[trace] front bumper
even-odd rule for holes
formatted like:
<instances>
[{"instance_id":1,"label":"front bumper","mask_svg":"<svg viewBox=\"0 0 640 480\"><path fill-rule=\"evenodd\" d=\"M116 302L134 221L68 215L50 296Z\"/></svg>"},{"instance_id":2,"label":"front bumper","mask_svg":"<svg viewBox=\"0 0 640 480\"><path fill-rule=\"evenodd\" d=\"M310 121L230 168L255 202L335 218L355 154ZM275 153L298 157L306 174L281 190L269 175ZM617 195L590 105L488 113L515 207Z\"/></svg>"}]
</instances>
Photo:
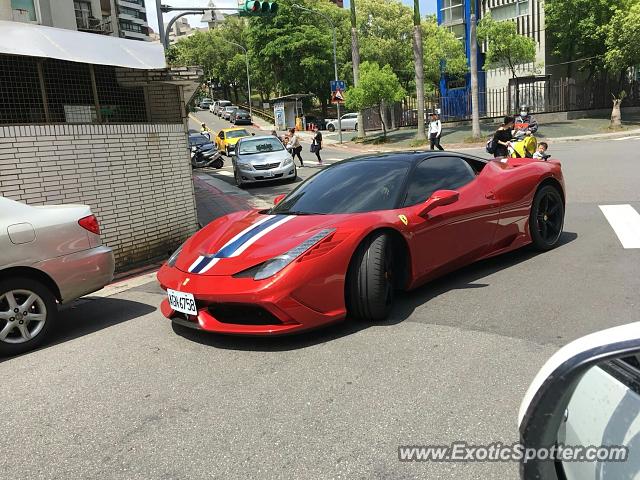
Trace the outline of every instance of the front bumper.
<instances>
[{"instance_id":1,"label":"front bumper","mask_svg":"<svg viewBox=\"0 0 640 480\"><path fill-rule=\"evenodd\" d=\"M94 292L101 289L113 280L114 270L114 258L112 250L104 245L94 248L47 260L34 265L34 267L47 273L56 283L60 291L63 304L77 298Z\"/></svg>"},{"instance_id":2,"label":"front bumper","mask_svg":"<svg viewBox=\"0 0 640 480\"><path fill-rule=\"evenodd\" d=\"M256 281L251 278L237 278L229 276L210 276L186 273L165 264L157 274L161 287L193 294L197 305L198 315L190 316L173 310L167 299L162 300L160 308L163 315L176 323L192 328L212 332L236 335L282 335L306 331L337 322L345 318L346 310L344 303L344 279L333 276L330 281L317 279L313 280L295 274L282 276L278 275L264 281ZM225 308L228 312L233 309L247 312L244 316L223 314ZM312 298L323 298L322 304L312 305Z\"/></svg>"},{"instance_id":3,"label":"front bumper","mask_svg":"<svg viewBox=\"0 0 640 480\"><path fill-rule=\"evenodd\" d=\"M239 174L243 183L248 183L266 181L271 181L281 179L290 179L295 178L297 174L295 165L292 163L283 167L279 167L268 170L254 170L256 169L248 170L238 169Z\"/></svg>"}]
</instances>

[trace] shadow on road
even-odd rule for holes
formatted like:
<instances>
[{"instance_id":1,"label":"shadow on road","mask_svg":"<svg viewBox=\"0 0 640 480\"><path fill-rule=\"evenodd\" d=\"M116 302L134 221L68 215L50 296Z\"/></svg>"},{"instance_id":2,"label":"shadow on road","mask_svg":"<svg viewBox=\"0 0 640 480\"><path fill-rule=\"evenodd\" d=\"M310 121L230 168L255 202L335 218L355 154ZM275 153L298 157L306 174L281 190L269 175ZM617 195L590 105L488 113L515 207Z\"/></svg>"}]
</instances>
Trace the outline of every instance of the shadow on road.
<instances>
[{"instance_id":1,"label":"shadow on road","mask_svg":"<svg viewBox=\"0 0 640 480\"><path fill-rule=\"evenodd\" d=\"M489 283L474 283L492 274L524 262L541 254L531 248L526 247L509 253L475 263L430 282L411 292L402 292L397 296L394 308L390 318L382 322L368 322L351 319L313 331L294 335L271 337L257 337L229 336L200 331L174 324L172 325L175 333L191 341L218 348L233 350L268 351L285 351L299 349L321 344L349 335L373 326L389 326L398 324L408 319L417 308L442 294L452 290L483 288L488 287ZM572 232L563 232L558 249L577 239L578 235Z\"/></svg>"},{"instance_id":2,"label":"shadow on road","mask_svg":"<svg viewBox=\"0 0 640 480\"><path fill-rule=\"evenodd\" d=\"M87 297L82 298L60 308L56 327L49 340L41 347L35 350L45 349L67 341L87 335L148 314L156 310L156 308L140 302L110 297L106 298ZM15 357L0 357L0 363L10 359ZM33 351L22 354L29 355Z\"/></svg>"}]
</instances>

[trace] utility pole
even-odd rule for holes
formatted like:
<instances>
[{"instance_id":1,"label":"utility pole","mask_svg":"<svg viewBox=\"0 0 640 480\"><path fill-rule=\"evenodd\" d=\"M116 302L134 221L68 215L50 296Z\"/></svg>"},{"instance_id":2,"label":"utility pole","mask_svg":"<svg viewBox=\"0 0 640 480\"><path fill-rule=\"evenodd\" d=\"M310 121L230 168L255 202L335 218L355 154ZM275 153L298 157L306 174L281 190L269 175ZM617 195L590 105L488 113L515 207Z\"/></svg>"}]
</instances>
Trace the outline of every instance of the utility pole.
<instances>
[{"instance_id":1,"label":"utility pole","mask_svg":"<svg viewBox=\"0 0 640 480\"><path fill-rule=\"evenodd\" d=\"M247 49L241 45L224 39L225 42L233 45L243 50L245 56L246 66L247 82L248 92L248 96L249 112L252 119L253 117L252 112L251 93L250 72L249 63L249 59Z\"/></svg>"},{"instance_id":2,"label":"utility pole","mask_svg":"<svg viewBox=\"0 0 640 480\"><path fill-rule=\"evenodd\" d=\"M479 138L481 134L479 115L478 67L477 50L477 26L475 8L475 1L472 0L472 11L470 17L470 46L471 90L472 120L472 137Z\"/></svg>"},{"instance_id":3,"label":"utility pole","mask_svg":"<svg viewBox=\"0 0 640 480\"><path fill-rule=\"evenodd\" d=\"M356 17L356 6L355 4L356 0L350 0L350 7L351 29L352 60L354 83L355 88L359 85L359 70L360 62ZM357 117L357 138L365 138L365 133L364 124L362 111L359 111Z\"/></svg>"},{"instance_id":4,"label":"utility pole","mask_svg":"<svg viewBox=\"0 0 640 480\"><path fill-rule=\"evenodd\" d=\"M336 47L336 27L331 18L324 14L318 11L309 9L301 6L297 4L292 4L293 8L305 11L316 14L322 17L329 23L332 28L333 40L333 50L334 72L334 79L337 83L339 79L338 74ZM337 115L339 138L339 143L342 145L343 141L341 125L341 112L340 103L336 103L337 111Z\"/></svg>"},{"instance_id":5,"label":"utility pole","mask_svg":"<svg viewBox=\"0 0 640 480\"><path fill-rule=\"evenodd\" d=\"M156 8L158 24L158 32L161 44L164 46L165 44L165 35L163 18L161 0L155 0L156 4Z\"/></svg>"},{"instance_id":6,"label":"utility pole","mask_svg":"<svg viewBox=\"0 0 640 480\"><path fill-rule=\"evenodd\" d=\"M416 139L419 141L426 141L425 124L425 106L424 83L424 66L423 45L421 23L421 18L418 0L414 0L414 11L413 20L414 24L413 31L413 47L417 104L417 111L418 119Z\"/></svg>"}]
</instances>

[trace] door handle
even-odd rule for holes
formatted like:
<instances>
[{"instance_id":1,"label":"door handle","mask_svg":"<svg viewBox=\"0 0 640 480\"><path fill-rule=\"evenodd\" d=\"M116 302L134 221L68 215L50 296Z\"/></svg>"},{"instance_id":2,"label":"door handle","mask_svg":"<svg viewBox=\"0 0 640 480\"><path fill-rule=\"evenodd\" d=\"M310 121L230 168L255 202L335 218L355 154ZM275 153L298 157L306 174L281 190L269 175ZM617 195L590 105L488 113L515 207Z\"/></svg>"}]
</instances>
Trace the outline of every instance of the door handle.
<instances>
[{"instance_id":1,"label":"door handle","mask_svg":"<svg viewBox=\"0 0 640 480\"><path fill-rule=\"evenodd\" d=\"M485 198L488 199L495 200L495 192L492 190L485 194Z\"/></svg>"}]
</instances>

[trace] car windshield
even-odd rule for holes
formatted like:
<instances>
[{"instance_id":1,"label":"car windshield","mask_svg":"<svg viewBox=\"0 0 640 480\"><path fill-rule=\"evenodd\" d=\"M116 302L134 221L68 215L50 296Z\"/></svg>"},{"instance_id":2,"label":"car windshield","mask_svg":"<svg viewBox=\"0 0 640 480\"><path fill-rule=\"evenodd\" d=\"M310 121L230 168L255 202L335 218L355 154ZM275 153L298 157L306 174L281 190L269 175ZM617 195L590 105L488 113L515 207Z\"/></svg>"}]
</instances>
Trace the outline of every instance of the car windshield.
<instances>
[{"instance_id":1,"label":"car windshield","mask_svg":"<svg viewBox=\"0 0 640 480\"><path fill-rule=\"evenodd\" d=\"M197 146L209 143L211 143L211 141L208 137L204 135L199 134L197 135L193 135L189 137L189 144Z\"/></svg>"},{"instance_id":2,"label":"car windshield","mask_svg":"<svg viewBox=\"0 0 640 480\"><path fill-rule=\"evenodd\" d=\"M225 110L230 112L237 109L237 107L233 106L228 106L224 108L226 109Z\"/></svg>"},{"instance_id":3,"label":"car windshield","mask_svg":"<svg viewBox=\"0 0 640 480\"><path fill-rule=\"evenodd\" d=\"M229 131L226 133L226 137L229 138L238 138L245 137L250 135L246 130L242 129L243 130L235 130Z\"/></svg>"},{"instance_id":4,"label":"car windshield","mask_svg":"<svg viewBox=\"0 0 640 480\"><path fill-rule=\"evenodd\" d=\"M315 214L328 214L359 213L393 209L397 205L410 164L404 161L379 159L362 159L335 164L325 169L304 182L272 209L270 213Z\"/></svg>"},{"instance_id":5,"label":"car windshield","mask_svg":"<svg viewBox=\"0 0 640 480\"><path fill-rule=\"evenodd\" d=\"M253 139L241 141L238 154L243 155L248 155L262 153L266 153L285 150L283 144L276 138L263 138L261 139Z\"/></svg>"}]
</instances>

